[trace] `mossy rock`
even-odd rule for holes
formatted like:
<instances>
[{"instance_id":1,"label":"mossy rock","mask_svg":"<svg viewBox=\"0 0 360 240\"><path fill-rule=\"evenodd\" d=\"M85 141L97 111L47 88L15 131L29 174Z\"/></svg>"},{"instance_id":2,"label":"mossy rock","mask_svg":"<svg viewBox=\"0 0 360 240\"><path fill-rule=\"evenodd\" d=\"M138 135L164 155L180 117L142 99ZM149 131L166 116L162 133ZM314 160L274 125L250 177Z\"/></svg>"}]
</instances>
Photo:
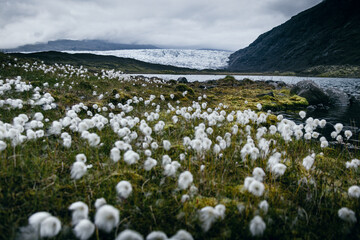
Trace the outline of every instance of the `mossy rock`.
<instances>
[{"instance_id":1,"label":"mossy rock","mask_svg":"<svg viewBox=\"0 0 360 240\"><path fill-rule=\"evenodd\" d=\"M93 85L86 81L80 81L78 84L78 88L80 88L82 90L87 90L92 91L94 89Z\"/></svg>"},{"instance_id":2,"label":"mossy rock","mask_svg":"<svg viewBox=\"0 0 360 240\"><path fill-rule=\"evenodd\" d=\"M304 98L296 95L294 95L289 98L284 98L279 100L279 107L281 107L283 109L296 109L305 107L309 105L308 101Z\"/></svg>"},{"instance_id":3,"label":"mossy rock","mask_svg":"<svg viewBox=\"0 0 360 240\"><path fill-rule=\"evenodd\" d=\"M79 96L72 92L70 92L63 94L56 92L55 94L53 93L50 94L53 96L56 101L57 102L62 104L60 105L67 106L72 105L72 104L80 102Z\"/></svg>"},{"instance_id":4,"label":"mossy rock","mask_svg":"<svg viewBox=\"0 0 360 240\"><path fill-rule=\"evenodd\" d=\"M187 94L194 95L194 90L190 87L185 84L179 84L175 87L175 91L185 92L186 91L189 93Z\"/></svg>"},{"instance_id":5,"label":"mossy rock","mask_svg":"<svg viewBox=\"0 0 360 240\"><path fill-rule=\"evenodd\" d=\"M239 195L240 191L240 190L242 187L241 185L238 185L234 186L225 186L224 189L226 195L231 197Z\"/></svg>"},{"instance_id":6,"label":"mossy rock","mask_svg":"<svg viewBox=\"0 0 360 240\"><path fill-rule=\"evenodd\" d=\"M246 85L253 84L256 82L248 78L244 78L241 82L241 83Z\"/></svg>"},{"instance_id":7,"label":"mossy rock","mask_svg":"<svg viewBox=\"0 0 360 240\"><path fill-rule=\"evenodd\" d=\"M231 76L227 75L229 76L226 76L225 78L218 80L218 85L221 86L230 86L239 85L240 81L236 80L235 77Z\"/></svg>"},{"instance_id":8,"label":"mossy rock","mask_svg":"<svg viewBox=\"0 0 360 240\"><path fill-rule=\"evenodd\" d=\"M193 200L189 201L184 204L184 211L191 209L201 209L207 206L211 206L214 207L218 204L218 200L216 198L212 197L210 197L196 196Z\"/></svg>"},{"instance_id":9,"label":"mossy rock","mask_svg":"<svg viewBox=\"0 0 360 240\"><path fill-rule=\"evenodd\" d=\"M268 116L267 119L267 123L270 125L274 125L278 122L277 118L278 117L272 114Z\"/></svg>"},{"instance_id":10,"label":"mossy rock","mask_svg":"<svg viewBox=\"0 0 360 240\"><path fill-rule=\"evenodd\" d=\"M112 103L116 104L120 102L121 103L125 103L127 100L132 98L132 95L128 93L125 93L125 92L118 89L113 89L112 92L112 96L108 98L108 102L112 102ZM115 95L118 94L121 96L119 98L115 98Z\"/></svg>"},{"instance_id":11,"label":"mossy rock","mask_svg":"<svg viewBox=\"0 0 360 240\"><path fill-rule=\"evenodd\" d=\"M172 79L167 82L171 85L176 85L178 82L175 80Z\"/></svg>"}]
</instances>

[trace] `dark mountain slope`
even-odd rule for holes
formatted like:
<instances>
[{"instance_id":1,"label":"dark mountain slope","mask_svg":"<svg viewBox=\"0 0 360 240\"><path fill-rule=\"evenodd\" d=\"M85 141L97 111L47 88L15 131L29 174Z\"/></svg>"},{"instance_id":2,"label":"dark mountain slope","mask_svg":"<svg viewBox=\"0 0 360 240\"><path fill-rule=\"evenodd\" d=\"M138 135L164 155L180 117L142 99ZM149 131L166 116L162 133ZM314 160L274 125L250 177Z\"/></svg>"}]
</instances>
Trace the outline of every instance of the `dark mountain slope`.
<instances>
[{"instance_id":1,"label":"dark mountain slope","mask_svg":"<svg viewBox=\"0 0 360 240\"><path fill-rule=\"evenodd\" d=\"M322 2L314 7L302 12L283 24L261 35L251 44L246 48L240 50L232 54L229 59L229 70L234 71L262 72L263 71L300 71L310 67L321 65L360 65L360 0L327 0Z\"/></svg>"}]
</instances>

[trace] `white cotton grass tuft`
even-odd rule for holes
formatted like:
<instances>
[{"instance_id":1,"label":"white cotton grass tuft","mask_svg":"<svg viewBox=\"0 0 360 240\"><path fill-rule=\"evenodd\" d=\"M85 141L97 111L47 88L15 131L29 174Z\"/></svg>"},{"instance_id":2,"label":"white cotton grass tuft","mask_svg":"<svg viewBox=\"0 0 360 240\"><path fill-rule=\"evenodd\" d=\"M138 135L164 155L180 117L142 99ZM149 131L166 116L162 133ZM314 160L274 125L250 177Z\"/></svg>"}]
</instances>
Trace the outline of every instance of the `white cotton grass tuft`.
<instances>
[{"instance_id":1,"label":"white cotton grass tuft","mask_svg":"<svg viewBox=\"0 0 360 240\"><path fill-rule=\"evenodd\" d=\"M144 163L144 168L146 171L150 171L151 169L157 165L157 161L155 159L148 157L146 161Z\"/></svg>"},{"instance_id":2,"label":"white cotton grass tuft","mask_svg":"<svg viewBox=\"0 0 360 240\"><path fill-rule=\"evenodd\" d=\"M336 125L335 123L334 129L335 127L335 131L339 134L342 130L343 128L343 124L339 123L337 123Z\"/></svg>"},{"instance_id":3,"label":"white cotton grass tuft","mask_svg":"<svg viewBox=\"0 0 360 240\"><path fill-rule=\"evenodd\" d=\"M166 151L169 151L171 147L171 145L170 141L166 140L163 140L163 146Z\"/></svg>"},{"instance_id":4,"label":"white cotton grass tuft","mask_svg":"<svg viewBox=\"0 0 360 240\"><path fill-rule=\"evenodd\" d=\"M190 198L191 197L187 194L184 194L183 196L182 194L181 201L183 203L189 200Z\"/></svg>"},{"instance_id":5,"label":"white cotton grass tuft","mask_svg":"<svg viewBox=\"0 0 360 240\"><path fill-rule=\"evenodd\" d=\"M69 210L72 211L72 225L74 226L79 223L79 221L83 219L87 219L88 218L88 214L89 210L87 204L81 201L80 201L72 203L69 207Z\"/></svg>"},{"instance_id":6,"label":"white cotton grass tuft","mask_svg":"<svg viewBox=\"0 0 360 240\"><path fill-rule=\"evenodd\" d=\"M0 152L6 149L7 145L5 142L0 140Z\"/></svg>"},{"instance_id":7,"label":"white cotton grass tuft","mask_svg":"<svg viewBox=\"0 0 360 240\"><path fill-rule=\"evenodd\" d=\"M344 134L348 141L352 136L353 135L352 132L350 130L346 130L344 133Z\"/></svg>"},{"instance_id":8,"label":"white cotton grass tuft","mask_svg":"<svg viewBox=\"0 0 360 240\"><path fill-rule=\"evenodd\" d=\"M254 177L246 177L244 181L244 188L247 190L249 190L249 187L252 182L256 180Z\"/></svg>"},{"instance_id":9,"label":"white cotton grass tuft","mask_svg":"<svg viewBox=\"0 0 360 240\"><path fill-rule=\"evenodd\" d=\"M266 214L267 214L269 207L269 205L267 201L265 200L264 200L260 202L259 205L259 209L263 211L265 215Z\"/></svg>"},{"instance_id":10,"label":"white cotton grass tuft","mask_svg":"<svg viewBox=\"0 0 360 240\"><path fill-rule=\"evenodd\" d=\"M177 161L173 161L173 162L170 163L172 164L167 164L164 166L164 170L163 174L168 177L175 177L177 169L181 166Z\"/></svg>"},{"instance_id":11,"label":"white cotton grass tuft","mask_svg":"<svg viewBox=\"0 0 360 240\"><path fill-rule=\"evenodd\" d=\"M254 195L258 197L262 196L264 192L265 188L264 184L263 183L256 180L254 180L254 182L253 180L249 186L248 191Z\"/></svg>"},{"instance_id":12,"label":"white cotton grass tuft","mask_svg":"<svg viewBox=\"0 0 360 240\"><path fill-rule=\"evenodd\" d=\"M77 162L81 162L86 163L87 159L86 155L84 154L77 154L76 156L76 160Z\"/></svg>"},{"instance_id":13,"label":"white cotton grass tuft","mask_svg":"<svg viewBox=\"0 0 360 240\"><path fill-rule=\"evenodd\" d=\"M334 138L333 139L337 137L338 133L336 131L332 131L334 132L331 132L330 136L332 137L330 138Z\"/></svg>"},{"instance_id":14,"label":"white cotton grass tuft","mask_svg":"<svg viewBox=\"0 0 360 240\"><path fill-rule=\"evenodd\" d=\"M303 161L302 165L306 168L305 169L309 171L314 163L315 159L313 158L315 157L314 154L312 155L310 155L304 158Z\"/></svg>"},{"instance_id":15,"label":"white cotton grass tuft","mask_svg":"<svg viewBox=\"0 0 360 240\"><path fill-rule=\"evenodd\" d=\"M87 169L92 167L92 165L85 165L85 163L83 162L74 162L71 168L71 178L77 180L84 176L87 171Z\"/></svg>"},{"instance_id":16,"label":"white cotton grass tuft","mask_svg":"<svg viewBox=\"0 0 360 240\"><path fill-rule=\"evenodd\" d=\"M348 207L344 207L338 210L338 214L339 218L346 222L350 223L354 223L357 222L356 215L355 217L355 212L350 209L346 208Z\"/></svg>"},{"instance_id":17,"label":"white cotton grass tuft","mask_svg":"<svg viewBox=\"0 0 360 240\"><path fill-rule=\"evenodd\" d=\"M262 106L259 102L256 106L258 110L261 110L262 108Z\"/></svg>"},{"instance_id":18,"label":"white cotton grass tuft","mask_svg":"<svg viewBox=\"0 0 360 240\"><path fill-rule=\"evenodd\" d=\"M277 163L271 167L271 171L273 175L275 178L284 175L285 172L287 167L285 167L287 166L281 163Z\"/></svg>"},{"instance_id":19,"label":"white cotton grass tuft","mask_svg":"<svg viewBox=\"0 0 360 240\"><path fill-rule=\"evenodd\" d=\"M114 163L115 161L115 163L119 161L121 157L120 156L120 150L117 148L115 147L111 149L110 154L110 158Z\"/></svg>"},{"instance_id":20,"label":"white cotton grass tuft","mask_svg":"<svg viewBox=\"0 0 360 240\"><path fill-rule=\"evenodd\" d=\"M348 194L350 198L359 198L360 196L360 187L355 185L353 186L351 186L348 190Z\"/></svg>"},{"instance_id":21,"label":"white cotton grass tuft","mask_svg":"<svg viewBox=\"0 0 360 240\"><path fill-rule=\"evenodd\" d=\"M325 121L327 120L323 119L319 122L319 126L322 128L324 128L325 127L327 122Z\"/></svg>"},{"instance_id":22,"label":"white cotton grass tuft","mask_svg":"<svg viewBox=\"0 0 360 240\"><path fill-rule=\"evenodd\" d=\"M166 234L164 232L160 231L155 231L151 232L151 233L147 235L146 240L167 240L168 238Z\"/></svg>"},{"instance_id":23,"label":"white cotton grass tuft","mask_svg":"<svg viewBox=\"0 0 360 240\"><path fill-rule=\"evenodd\" d=\"M181 173L178 180L178 185L181 190L187 189L192 183L193 181L193 176L189 171L185 171Z\"/></svg>"},{"instance_id":24,"label":"white cotton grass tuft","mask_svg":"<svg viewBox=\"0 0 360 240\"><path fill-rule=\"evenodd\" d=\"M61 223L59 219L53 216L49 216L42 221L40 225L40 237L43 238L51 238L57 236L61 229Z\"/></svg>"},{"instance_id":25,"label":"white cotton grass tuft","mask_svg":"<svg viewBox=\"0 0 360 240\"><path fill-rule=\"evenodd\" d=\"M323 148L325 148L329 146L329 142L326 140L322 141L321 142L320 147Z\"/></svg>"},{"instance_id":26,"label":"white cotton grass tuft","mask_svg":"<svg viewBox=\"0 0 360 240\"><path fill-rule=\"evenodd\" d=\"M216 213L214 208L209 206L202 208L199 213L199 220L200 220L203 231L206 232L210 229L211 225L215 222L218 217Z\"/></svg>"},{"instance_id":27,"label":"white cotton grass tuft","mask_svg":"<svg viewBox=\"0 0 360 240\"><path fill-rule=\"evenodd\" d=\"M265 177L266 174L265 173L263 169L259 167L255 167L252 173L252 174L255 180L262 182L264 177Z\"/></svg>"},{"instance_id":28,"label":"white cotton grass tuft","mask_svg":"<svg viewBox=\"0 0 360 240\"><path fill-rule=\"evenodd\" d=\"M193 240L193 238L191 234L185 230L182 229L178 231L177 232L174 236L173 236L169 239L174 240Z\"/></svg>"},{"instance_id":29,"label":"white cotton grass tuft","mask_svg":"<svg viewBox=\"0 0 360 240\"><path fill-rule=\"evenodd\" d=\"M132 186L130 182L123 180L124 181L120 181L116 186L116 190L118 195L121 199L127 199L130 195L132 192Z\"/></svg>"},{"instance_id":30,"label":"white cotton grass tuft","mask_svg":"<svg viewBox=\"0 0 360 240\"><path fill-rule=\"evenodd\" d=\"M151 150L148 149L144 151L145 156L147 157L151 157L152 153Z\"/></svg>"},{"instance_id":31,"label":"white cotton grass tuft","mask_svg":"<svg viewBox=\"0 0 360 240\"><path fill-rule=\"evenodd\" d=\"M86 219L81 219L78 224L77 223L73 230L73 231L76 237L81 240L86 240L90 238L93 234L95 230L95 226L90 220Z\"/></svg>"},{"instance_id":32,"label":"white cotton grass tuft","mask_svg":"<svg viewBox=\"0 0 360 240\"><path fill-rule=\"evenodd\" d=\"M346 165L346 168L352 168L357 169L358 167L359 165L360 167L360 160L358 159L352 159L351 162L347 161L345 165Z\"/></svg>"},{"instance_id":33,"label":"white cotton grass tuft","mask_svg":"<svg viewBox=\"0 0 360 240\"><path fill-rule=\"evenodd\" d=\"M103 198L100 198L96 199L96 200L94 205L96 209L98 209L102 206L106 204L106 200Z\"/></svg>"},{"instance_id":34,"label":"white cotton grass tuft","mask_svg":"<svg viewBox=\"0 0 360 240\"><path fill-rule=\"evenodd\" d=\"M252 235L253 236L255 237L262 236L266 228L266 225L262 218L260 216L256 216L251 220L250 225L250 231Z\"/></svg>"},{"instance_id":35,"label":"white cotton grass tuft","mask_svg":"<svg viewBox=\"0 0 360 240\"><path fill-rule=\"evenodd\" d=\"M244 204L242 203L238 203L237 206L237 208L240 214L244 213L243 212L246 208Z\"/></svg>"},{"instance_id":36,"label":"white cotton grass tuft","mask_svg":"<svg viewBox=\"0 0 360 240\"><path fill-rule=\"evenodd\" d=\"M46 218L51 216L51 214L47 212L38 212L31 215L28 220L29 225L33 227L37 233L39 231L41 222L46 219Z\"/></svg>"},{"instance_id":37,"label":"white cotton grass tuft","mask_svg":"<svg viewBox=\"0 0 360 240\"><path fill-rule=\"evenodd\" d=\"M110 205L104 205L97 209L95 216L95 225L101 230L105 232L110 233L114 227L115 228L119 224L120 214L119 210Z\"/></svg>"},{"instance_id":38,"label":"white cotton grass tuft","mask_svg":"<svg viewBox=\"0 0 360 240\"><path fill-rule=\"evenodd\" d=\"M137 163L137 162L140 158L139 154L131 150L126 151L123 157L124 161L129 165L131 165Z\"/></svg>"},{"instance_id":39,"label":"white cotton grass tuft","mask_svg":"<svg viewBox=\"0 0 360 240\"><path fill-rule=\"evenodd\" d=\"M302 119L304 119L306 116L306 112L305 111L301 111L300 110L299 115L301 118Z\"/></svg>"},{"instance_id":40,"label":"white cotton grass tuft","mask_svg":"<svg viewBox=\"0 0 360 240\"><path fill-rule=\"evenodd\" d=\"M216 212L219 217L219 218L224 219L225 217L225 213L226 209L225 205L221 204L219 204L215 206L215 210Z\"/></svg>"},{"instance_id":41,"label":"white cotton grass tuft","mask_svg":"<svg viewBox=\"0 0 360 240\"><path fill-rule=\"evenodd\" d=\"M224 219L225 215L225 211L226 209L224 205L220 204L214 208L210 206L205 207L200 210L199 213L199 219L201 223L202 228L204 232L207 232L211 227L214 222L219 219Z\"/></svg>"},{"instance_id":42,"label":"white cotton grass tuft","mask_svg":"<svg viewBox=\"0 0 360 240\"><path fill-rule=\"evenodd\" d=\"M144 239L142 235L135 231L127 229L127 230L122 231L116 238L115 240L142 240Z\"/></svg>"}]
</instances>

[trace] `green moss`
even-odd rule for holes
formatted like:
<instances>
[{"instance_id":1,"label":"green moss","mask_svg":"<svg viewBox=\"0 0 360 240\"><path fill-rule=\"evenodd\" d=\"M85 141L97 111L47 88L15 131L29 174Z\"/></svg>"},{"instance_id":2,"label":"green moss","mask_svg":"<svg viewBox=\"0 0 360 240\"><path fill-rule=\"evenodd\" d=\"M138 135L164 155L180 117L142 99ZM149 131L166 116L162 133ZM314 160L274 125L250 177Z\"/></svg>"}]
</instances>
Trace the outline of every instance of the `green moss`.
<instances>
[{"instance_id":1,"label":"green moss","mask_svg":"<svg viewBox=\"0 0 360 240\"><path fill-rule=\"evenodd\" d=\"M184 211L191 209L191 210L196 209L201 209L207 206L210 206L215 207L218 203L217 199L213 197L210 197L196 196L193 200L185 202L184 207Z\"/></svg>"},{"instance_id":2,"label":"green moss","mask_svg":"<svg viewBox=\"0 0 360 240\"><path fill-rule=\"evenodd\" d=\"M86 90L93 91L94 89L93 85L87 81L83 80L78 83L78 88L80 88L82 90Z\"/></svg>"},{"instance_id":3,"label":"green moss","mask_svg":"<svg viewBox=\"0 0 360 240\"><path fill-rule=\"evenodd\" d=\"M127 93L119 89L113 89L112 92L112 96L107 99L108 102L111 102L115 104L120 103L118 102L125 104L127 100L132 98L132 95L129 93ZM119 98L114 97L118 94L119 94Z\"/></svg>"},{"instance_id":4,"label":"green moss","mask_svg":"<svg viewBox=\"0 0 360 240\"><path fill-rule=\"evenodd\" d=\"M183 92L187 91L189 93L187 94L194 95L194 90L190 87L185 84L180 84L176 85L176 86L174 90L177 91Z\"/></svg>"},{"instance_id":5,"label":"green moss","mask_svg":"<svg viewBox=\"0 0 360 240\"><path fill-rule=\"evenodd\" d=\"M277 121L278 123L277 116L272 114L268 116L267 119L267 124L272 125L276 125Z\"/></svg>"}]
</instances>

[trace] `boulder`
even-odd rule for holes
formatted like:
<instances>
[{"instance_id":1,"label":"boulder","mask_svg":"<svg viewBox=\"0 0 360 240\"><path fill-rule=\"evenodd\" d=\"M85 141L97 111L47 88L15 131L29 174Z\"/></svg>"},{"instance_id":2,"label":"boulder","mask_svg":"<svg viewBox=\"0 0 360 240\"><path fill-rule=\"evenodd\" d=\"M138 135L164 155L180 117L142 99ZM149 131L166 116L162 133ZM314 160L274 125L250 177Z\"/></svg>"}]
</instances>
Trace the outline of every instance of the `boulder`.
<instances>
[{"instance_id":1,"label":"boulder","mask_svg":"<svg viewBox=\"0 0 360 240\"><path fill-rule=\"evenodd\" d=\"M333 88L329 88L324 91L328 94L330 100L330 104L335 105L346 106L350 104L350 97L344 92L340 90Z\"/></svg>"},{"instance_id":2,"label":"boulder","mask_svg":"<svg viewBox=\"0 0 360 240\"><path fill-rule=\"evenodd\" d=\"M309 80L305 80L299 82L292 87L290 93L293 94L306 98L310 105L314 105L321 104L327 105L331 104L329 95L316 84L313 81Z\"/></svg>"},{"instance_id":3,"label":"boulder","mask_svg":"<svg viewBox=\"0 0 360 240\"><path fill-rule=\"evenodd\" d=\"M184 77L180 77L177 79L178 83L188 83L188 80Z\"/></svg>"},{"instance_id":4,"label":"boulder","mask_svg":"<svg viewBox=\"0 0 360 240\"><path fill-rule=\"evenodd\" d=\"M282 81L267 80L266 83L271 86L275 87L275 89L280 89L284 87L287 87L287 84Z\"/></svg>"}]
</instances>

